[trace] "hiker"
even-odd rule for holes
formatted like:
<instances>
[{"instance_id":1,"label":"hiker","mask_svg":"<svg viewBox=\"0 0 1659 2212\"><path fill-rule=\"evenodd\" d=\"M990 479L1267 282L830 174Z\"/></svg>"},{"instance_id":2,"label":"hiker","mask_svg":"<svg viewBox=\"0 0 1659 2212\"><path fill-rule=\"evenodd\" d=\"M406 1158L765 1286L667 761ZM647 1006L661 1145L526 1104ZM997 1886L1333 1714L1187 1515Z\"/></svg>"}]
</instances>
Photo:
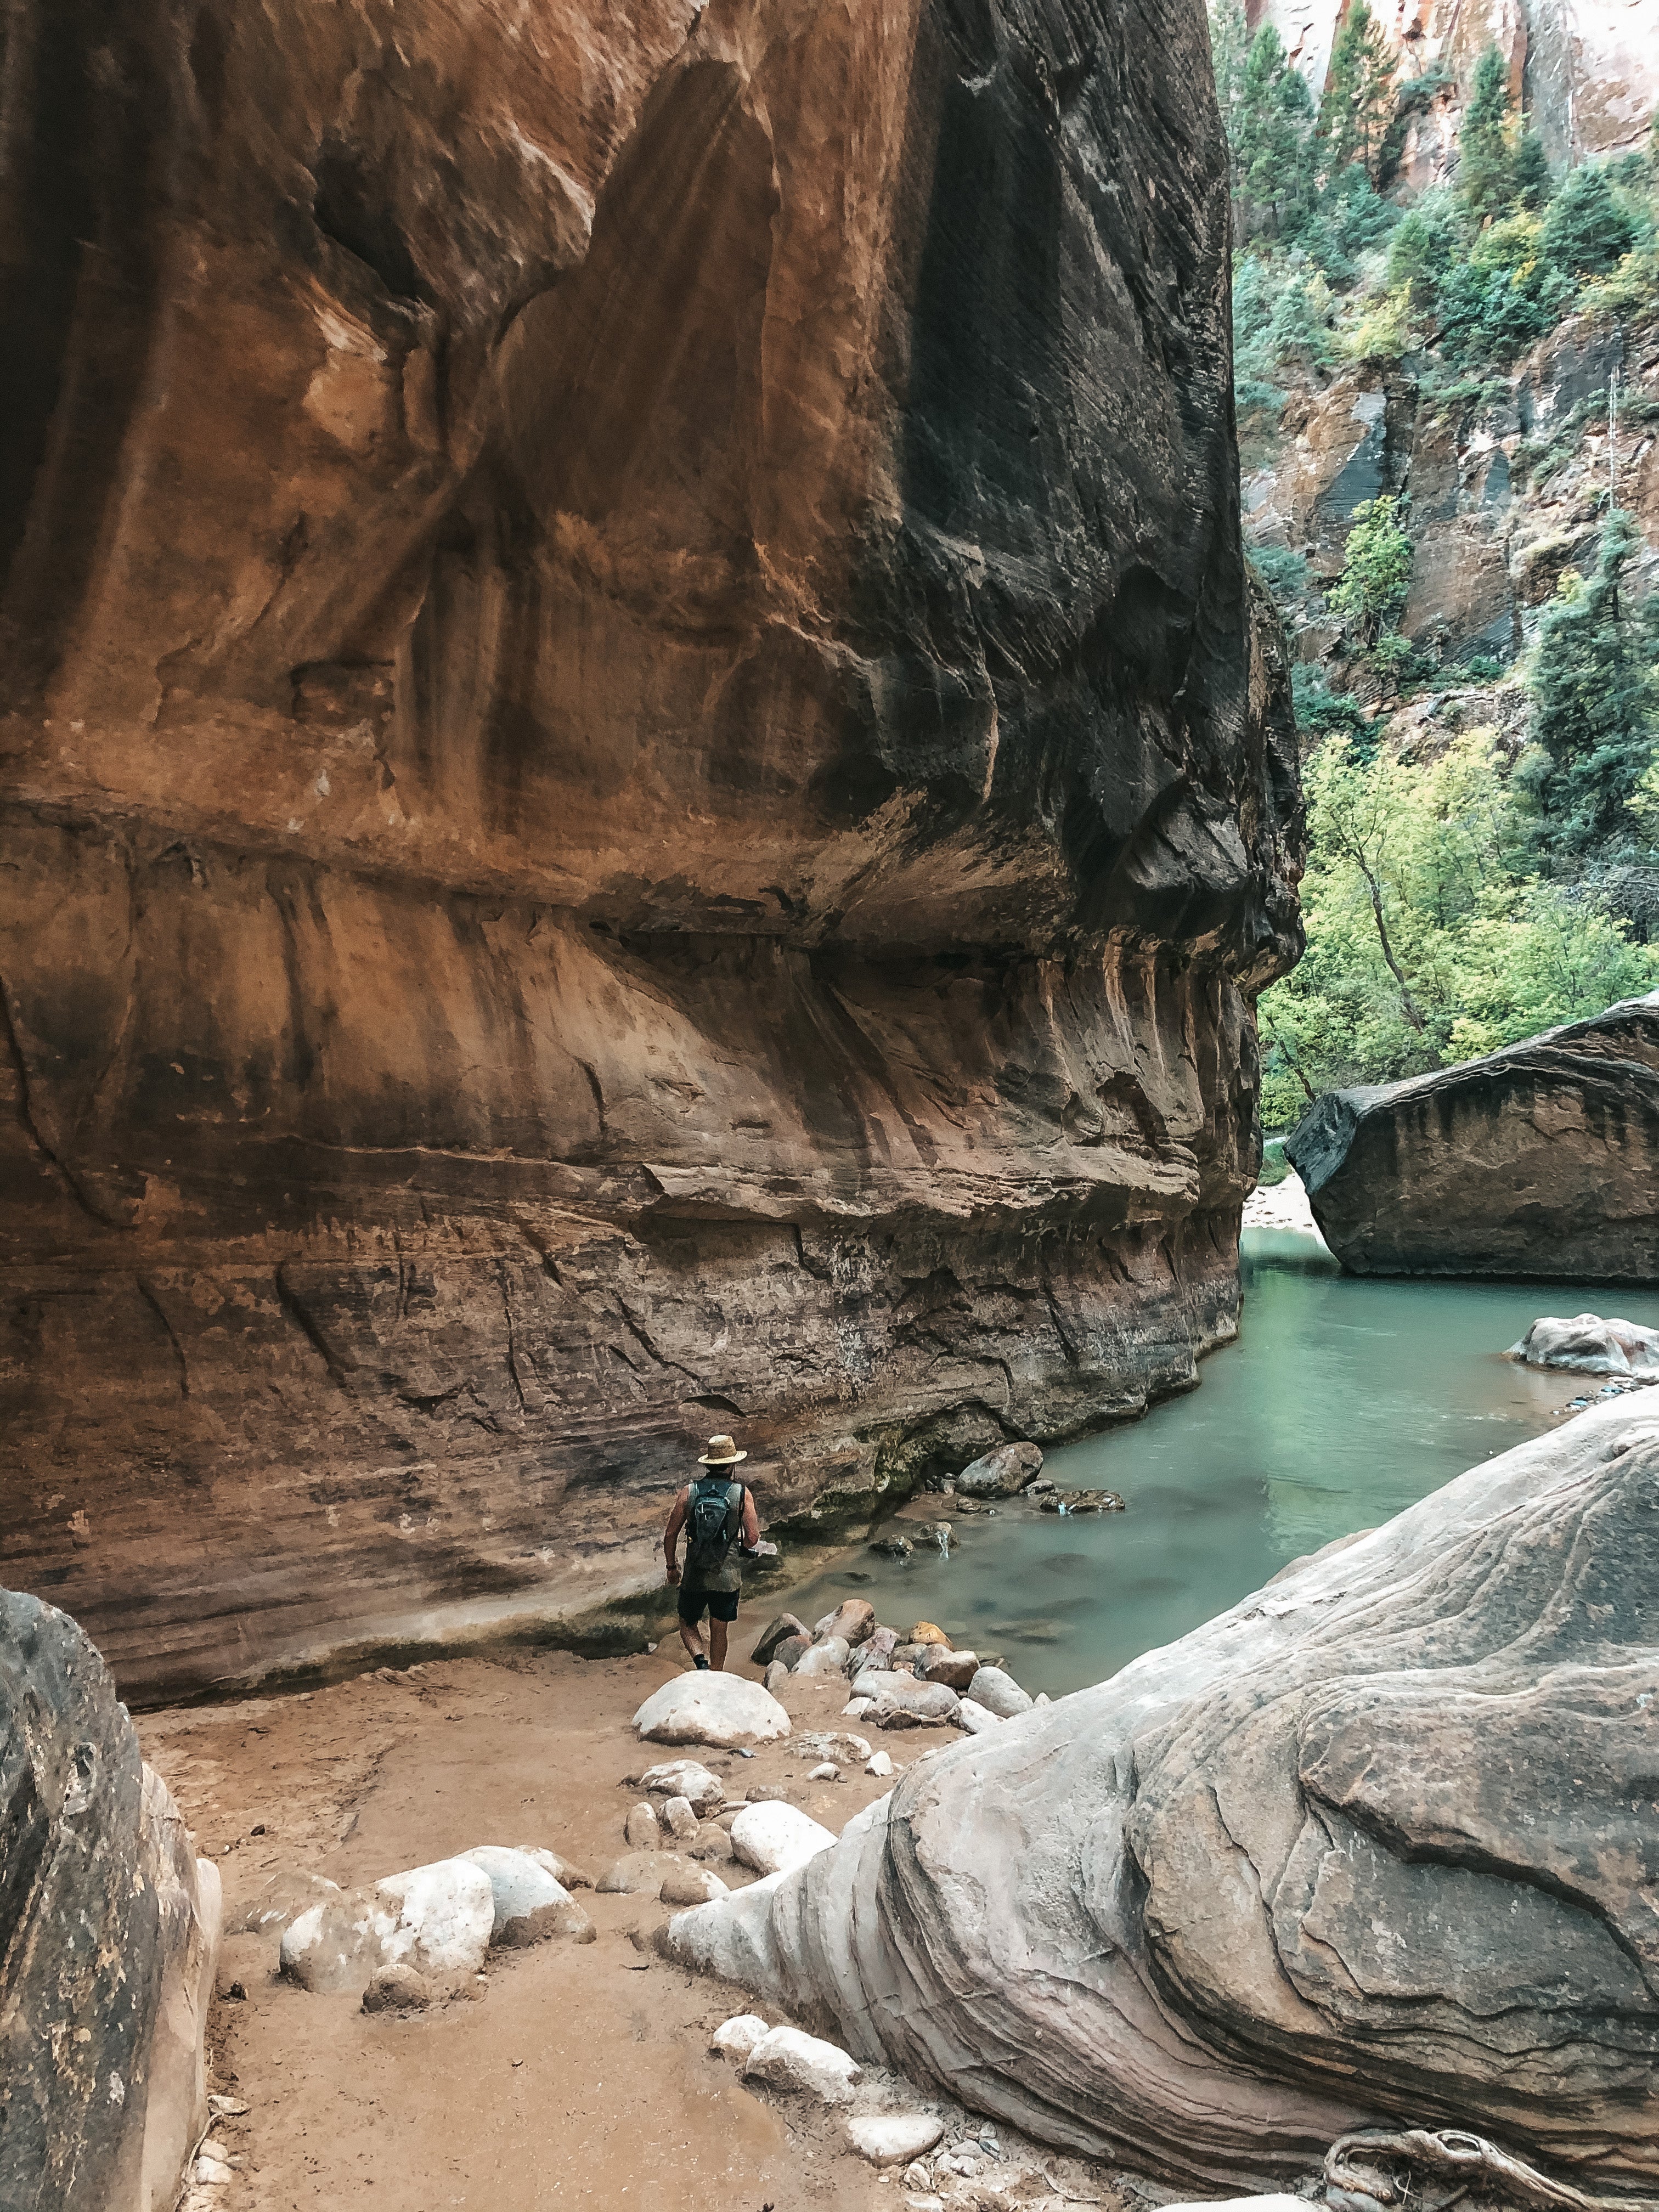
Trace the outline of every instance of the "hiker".
<instances>
[{"instance_id":1,"label":"hiker","mask_svg":"<svg viewBox=\"0 0 1659 2212\"><path fill-rule=\"evenodd\" d=\"M671 1508L664 1538L667 1584L678 1589L679 1634L696 1670L723 1671L726 1655L728 1626L737 1617L741 1582L741 1556L754 1556L760 1542L758 1520L752 1492L729 1471L748 1457L728 1435L713 1437L698 1464L710 1471L679 1490ZM677 1559L678 1539L684 1526L688 1539L684 1577ZM707 1654L699 1625L706 1609L710 1619Z\"/></svg>"}]
</instances>

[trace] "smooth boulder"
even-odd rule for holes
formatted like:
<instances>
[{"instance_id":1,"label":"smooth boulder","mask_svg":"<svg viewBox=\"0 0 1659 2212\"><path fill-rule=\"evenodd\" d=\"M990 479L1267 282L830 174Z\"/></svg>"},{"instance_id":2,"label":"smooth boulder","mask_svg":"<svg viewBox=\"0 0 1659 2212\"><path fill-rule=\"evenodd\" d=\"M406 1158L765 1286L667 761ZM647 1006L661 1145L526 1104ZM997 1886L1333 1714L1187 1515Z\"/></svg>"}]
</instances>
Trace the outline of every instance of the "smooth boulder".
<instances>
[{"instance_id":1,"label":"smooth boulder","mask_svg":"<svg viewBox=\"0 0 1659 2212\"><path fill-rule=\"evenodd\" d=\"M977 1668L968 1686L965 1696L981 1709L1000 1718L1012 1718L1031 1709L1033 1699L1005 1670L987 1664Z\"/></svg>"},{"instance_id":2,"label":"smooth boulder","mask_svg":"<svg viewBox=\"0 0 1659 2212\"><path fill-rule=\"evenodd\" d=\"M784 1613L774 1617L751 1650L750 1659L752 1663L765 1668L774 1658L781 1644L797 1636L810 1640L811 1631L793 1613Z\"/></svg>"},{"instance_id":3,"label":"smooth boulder","mask_svg":"<svg viewBox=\"0 0 1659 2212\"><path fill-rule=\"evenodd\" d=\"M850 1597L815 1626L814 1633L830 1637L840 1637L850 1648L858 1645L874 1633L878 1626L873 1606L866 1600Z\"/></svg>"},{"instance_id":4,"label":"smooth boulder","mask_svg":"<svg viewBox=\"0 0 1659 2212\"><path fill-rule=\"evenodd\" d=\"M82 2203L102 2212L143 2212L174 2201L185 2161L207 2119L203 2041L223 1912L219 1876L212 1863L196 1858L189 1832L161 1779L143 1764L134 1729L99 1652L71 1617L35 1597L0 1590L0 2203L10 2212L50 2212Z\"/></svg>"},{"instance_id":5,"label":"smooth boulder","mask_svg":"<svg viewBox=\"0 0 1659 2212\"><path fill-rule=\"evenodd\" d=\"M799 1678L840 1677L843 1674L850 1653L850 1646L839 1636L828 1636L802 1654L793 1670Z\"/></svg>"},{"instance_id":6,"label":"smooth boulder","mask_svg":"<svg viewBox=\"0 0 1659 2212\"><path fill-rule=\"evenodd\" d=\"M827 2104L851 2102L853 2086L862 2070L855 2060L840 2047L789 2026L774 2027L754 2046L744 2065L744 2074L779 2089L809 2094Z\"/></svg>"},{"instance_id":7,"label":"smooth boulder","mask_svg":"<svg viewBox=\"0 0 1659 2212\"><path fill-rule=\"evenodd\" d=\"M1101 1683L918 1762L828 1849L759 1895L720 1901L670 1923L672 1954L732 1973L772 2003L835 2025L854 2055L963 2097L1036 2138L1200 2185L1192 2194L1287 2185L1341 2135L1395 2117L1484 2135L1592 2191L1651 2195L1659 2185L1659 1960L1650 1899L1659 1888L1659 1826L1653 1818L1654 1713L1659 1700L1659 1424L1643 1395L1619 1397L1464 1475L1377 1529L1299 1561L1225 1614Z\"/></svg>"},{"instance_id":8,"label":"smooth boulder","mask_svg":"<svg viewBox=\"0 0 1659 2212\"><path fill-rule=\"evenodd\" d=\"M366 1978L382 1966L406 1966L434 1983L450 1985L483 1968L495 1922L495 1893L489 1873L468 1858L453 1857L386 1877L378 1883L320 1901L292 1921L283 1933L279 1950L279 1967L285 1978L317 1994L362 1985Z\"/></svg>"},{"instance_id":9,"label":"smooth boulder","mask_svg":"<svg viewBox=\"0 0 1659 2212\"><path fill-rule=\"evenodd\" d=\"M1528 1364L1607 1376L1659 1381L1659 1332L1619 1318L1605 1319L1588 1312L1569 1318L1547 1316L1537 1319L1506 1356Z\"/></svg>"},{"instance_id":10,"label":"smooth boulder","mask_svg":"<svg viewBox=\"0 0 1659 2212\"><path fill-rule=\"evenodd\" d=\"M668 1743L700 1743L720 1748L733 1748L781 1740L791 1733L787 1711L760 1685L743 1676L710 1670L688 1672L672 1678L645 1700L634 1716L634 1723L641 1739Z\"/></svg>"},{"instance_id":11,"label":"smooth boulder","mask_svg":"<svg viewBox=\"0 0 1659 2212\"><path fill-rule=\"evenodd\" d=\"M930 2115L921 2113L887 2113L856 2116L847 2122L847 2133L852 2148L872 2163L881 2165L903 2164L922 2156L939 2142L945 2132L944 2122Z\"/></svg>"},{"instance_id":12,"label":"smooth boulder","mask_svg":"<svg viewBox=\"0 0 1659 2212\"><path fill-rule=\"evenodd\" d=\"M1659 1212L1651 1196L1659 1180L1659 992L1460 1064L1394 1084L1338 1091L1320 1098L1286 1140L1285 1152L1304 1182L1320 1232L1346 1268L1356 1273L1528 1276L1650 1283L1659 1279Z\"/></svg>"},{"instance_id":13,"label":"smooth boulder","mask_svg":"<svg viewBox=\"0 0 1659 2212\"><path fill-rule=\"evenodd\" d=\"M1044 1455L1036 1443L1017 1441L1000 1447L972 1462L954 1478L957 1493L972 1498L1016 1494L1041 1474Z\"/></svg>"},{"instance_id":14,"label":"smooth boulder","mask_svg":"<svg viewBox=\"0 0 1659 2212\"><path fill-rule=\"evenodd\" d=\"M785 1802L769 1802L746 1806L732 1825L731 1843L737 1859L763 1875L790 1871L836 1841L833 1832L798 1808Z\"/></svg>"},{"instance_id":15,"label":"smooth boulder","mask_svg":"<svg viewBox=\"0 0 1659 2212\"><path fill-rule=\"evenodd\" d=\"M594 1939L591 1919L536 1854L526 1850L498 1846L479 1846L459 1856L484 1872L491 1885L493 1913L490 1943L501 1948L521 1948L562 1935L582 1942Z\"/></svg>"},{"instance_id":16,"label":"smooth boulder","mask_svg":"<svg viewBox=\"0 0 1659 2212\"><path fill-rule=\"evenodd\" d=\"M653 1765L640 1778L638 1786L656 1796L685 1798L700 1818L707 1818L725 1802L724 1786L720 1778L697 1761L681 1759Z\"/></svg>"}]
</instances>

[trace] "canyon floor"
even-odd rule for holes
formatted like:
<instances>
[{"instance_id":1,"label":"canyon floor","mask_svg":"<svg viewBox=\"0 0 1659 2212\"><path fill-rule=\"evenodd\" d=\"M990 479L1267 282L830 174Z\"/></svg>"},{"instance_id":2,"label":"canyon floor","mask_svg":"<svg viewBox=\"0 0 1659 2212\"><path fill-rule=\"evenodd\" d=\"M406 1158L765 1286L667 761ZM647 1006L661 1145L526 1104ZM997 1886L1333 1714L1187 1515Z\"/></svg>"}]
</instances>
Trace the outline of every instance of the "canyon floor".
<instances>
[{"instance_id":1,"label":"canyon floor","mask_svg":"<svg viewBox=\"0 0 1659 2212\"><path fill-rule=\"evenodd\" d=\"M805 2100L763 2099L707 2050L711 2030L734 2012L756 2008L744 1991L687 1973L634 1942L670 1917L655 1900L580 1891L598 1940L495 1954L476 1994L406 2018L364 2014L356 1996L313 1996L278 1978L276 1933L227 1936L209 2033L210 2089L248 2107L212 2129L237 2167L232 2186L196 2195L228 2212L308 2212L315 2207L374 2207L374 2212L526 2212L545 2206L627 2208L669 2195L742 2212L897 2212L905 2193L849 2151L839 2116ZM809 1759L787 1744L741 1755L641 1746L629 1723L640 1702L682 1664L677 1639L652 1655L593 1662L556 1651L465 1659L370 1674L316 1691L139 1716L144 1755L162 1774L224 1881L228 1928L283 1869L320 1873L348 1887L483 1843L544 1844L579 1863L597 1880L623 1850L623 1820L641 1793L623 1786L657 1757L698 1756L722 1774L731 1800L755 1784L782 1784L792 1802L836 1829L889 1785L850 1766L839 1784L808 1782ZM836 1727L845 1686L791 1681L782 1697L798 1726ZM877 1738L902 1768L939 1737L921 1732ZM732 1648L752 1644L770 1607L744 1606ZM743 1868L721 1864L722 1879L749 1880Z\"/></svg>"}]
</instances>

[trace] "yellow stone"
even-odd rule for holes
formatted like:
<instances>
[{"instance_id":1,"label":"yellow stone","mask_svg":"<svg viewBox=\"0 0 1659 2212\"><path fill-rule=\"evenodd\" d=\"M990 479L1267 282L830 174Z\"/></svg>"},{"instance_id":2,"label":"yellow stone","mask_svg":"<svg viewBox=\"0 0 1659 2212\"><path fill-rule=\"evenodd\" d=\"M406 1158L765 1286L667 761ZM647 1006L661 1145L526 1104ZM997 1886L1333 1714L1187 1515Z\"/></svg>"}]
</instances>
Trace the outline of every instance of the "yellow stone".
<instances>
[{"instance_id":1,"label":"yellow stone","mask_svg":"<svg viewBox=\"0 0 1659 2212\"><path fill-rule=\"evenodd\" d=\"M951 1649L950 1639L939 1627L931 1622L922 1621L913 1626L908 1641L916 1644L939 1644Z\"/></svg>"}]
</instances>

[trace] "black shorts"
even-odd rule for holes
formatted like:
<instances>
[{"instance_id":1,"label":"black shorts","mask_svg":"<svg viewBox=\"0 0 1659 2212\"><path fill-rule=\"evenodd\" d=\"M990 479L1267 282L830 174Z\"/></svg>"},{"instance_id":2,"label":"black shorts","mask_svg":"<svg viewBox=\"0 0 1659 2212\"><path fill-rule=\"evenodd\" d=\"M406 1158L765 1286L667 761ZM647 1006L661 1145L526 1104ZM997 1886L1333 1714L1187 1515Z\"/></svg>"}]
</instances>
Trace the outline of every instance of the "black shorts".
<instances>
[{"instance_id":1,"label":"black shorts","mask_svg":"<svg viewBox=\"0 0 1659 2212\"><path fill-rule=\"evenodd\" d=\"M684 1622L692 1626L700 1621L706 1608L711 1620L727 1624L736 1622L740 1593L693 1589L682 1585L678 1591L678 1617Z\"/></svg>"}]
</instances>

